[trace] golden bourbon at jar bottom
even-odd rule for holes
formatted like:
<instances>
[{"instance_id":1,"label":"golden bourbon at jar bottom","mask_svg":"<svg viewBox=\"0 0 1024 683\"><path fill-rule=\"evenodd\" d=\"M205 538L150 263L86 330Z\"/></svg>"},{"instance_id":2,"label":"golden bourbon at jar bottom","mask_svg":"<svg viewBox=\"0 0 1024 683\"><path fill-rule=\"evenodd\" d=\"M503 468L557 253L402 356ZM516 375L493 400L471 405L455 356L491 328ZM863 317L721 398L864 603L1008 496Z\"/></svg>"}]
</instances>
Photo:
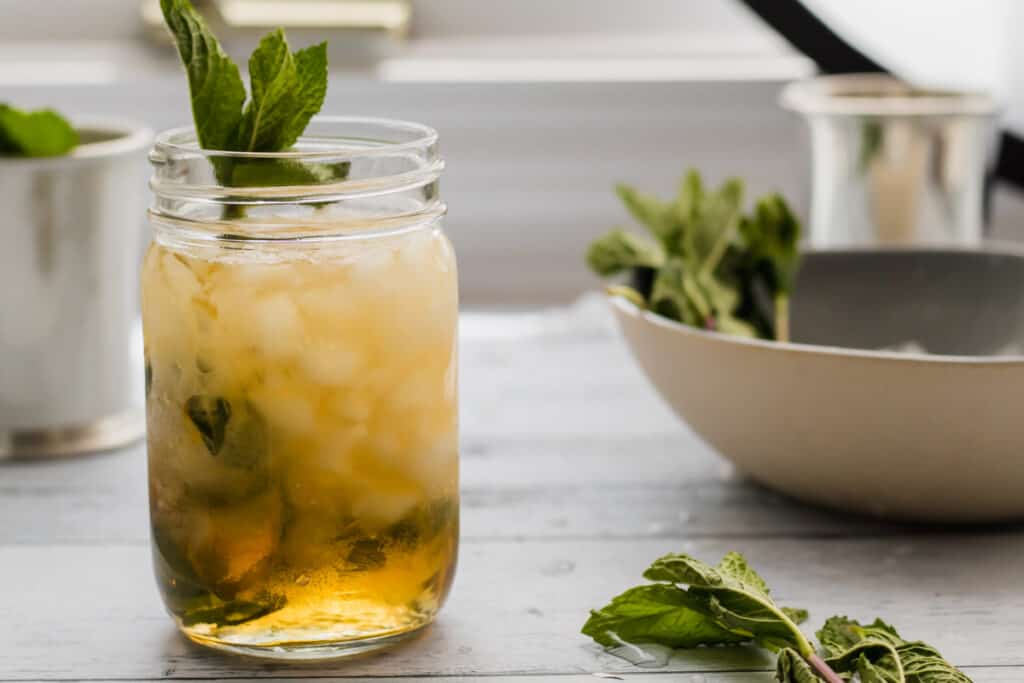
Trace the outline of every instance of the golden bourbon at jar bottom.
<instances>
[{"instance_id":1,"label":"golden bourbon at jar bottom","mask_svg":"<svg viewBox=\"0 0 1024 683\"><path fill-rule=\"evenodd\" d=\"M432 189L415 219L386 203L387 216L402 215L398 228L380 218L380 199L362 203L349 196L327 210L321 202L309 212L264 206L260 215L211 218L224 233L182 238L199 220L170 219L153 210L155 237L142 266L142 296L145 342L150 505L155 568L164 602L184 633L196 642L251 654L284 658L335 657L387 645L433 621L453 579L458 545L457 280L454 254L437 221L441 212L429 201ZM166 163L179 150L172 147L157 158Z\"/></svg>"}]
</instances>

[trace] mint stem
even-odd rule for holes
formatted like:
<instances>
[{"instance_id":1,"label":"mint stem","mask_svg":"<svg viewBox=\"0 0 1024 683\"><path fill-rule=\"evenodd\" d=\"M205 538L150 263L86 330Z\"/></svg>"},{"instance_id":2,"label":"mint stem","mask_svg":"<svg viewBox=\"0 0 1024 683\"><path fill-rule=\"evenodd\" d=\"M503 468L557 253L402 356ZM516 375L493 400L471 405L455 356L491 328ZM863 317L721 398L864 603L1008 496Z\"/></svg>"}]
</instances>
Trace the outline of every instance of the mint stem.
<instances>
[{"instance_id":1,"label":"mint stem","mask_svg":"<svg viewBox=\"0 0 1024 683\"><path fill-rule=\"evenodd\" d=\"M778 294L775 298L775 326L776 340L782 342L790 342L790 330L789 299L788 294Z\"/></svg>"},{"instance_id":2,"label":"mint stem","mask_svg":"<svg viewBox=\"0 0 1024 683\"><path fill-rule=\"evenodd\" d=\"M813 653L806 657L807 661L815 670L819 674L829 683L847 683L842 679L817 655Z\"/></svg>"}]
</instances>

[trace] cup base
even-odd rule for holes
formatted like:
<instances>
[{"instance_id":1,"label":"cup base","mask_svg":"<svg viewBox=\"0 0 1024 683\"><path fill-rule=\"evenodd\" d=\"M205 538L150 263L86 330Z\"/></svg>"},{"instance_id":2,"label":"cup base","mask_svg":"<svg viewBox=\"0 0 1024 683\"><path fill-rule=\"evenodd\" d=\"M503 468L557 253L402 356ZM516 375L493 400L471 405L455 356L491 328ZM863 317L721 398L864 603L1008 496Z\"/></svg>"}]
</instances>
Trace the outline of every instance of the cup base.
<instances>
[{"instance_id":1,"label":"cup base","mask_svg":"<svg viewBox=\"0 0 1024 683\"><path fill-rule=\"evenodd\" d=\"M37 459L56 458L114 449L140 440L145 434L144 416L140 409L96 420L89 423L49 429L9 430L0 429L0 459Z\"/></svg>"},{"instance_id":2,"label":"cup base","mask_svg":"<svg viewBox=\"0 0 1024 683\"><path fill-rule=\"evenodd\" d=\"M391 648L420 635L433 622L426 622L404 631L378 636L340 641L323 641L304 643L280 643L272 645L255 645L236 643L210 638L183 630L183 634L191 641L202 646L242 656L267 660L299 662L311 662L346 659Z\"/></svg>"}]
</instances>

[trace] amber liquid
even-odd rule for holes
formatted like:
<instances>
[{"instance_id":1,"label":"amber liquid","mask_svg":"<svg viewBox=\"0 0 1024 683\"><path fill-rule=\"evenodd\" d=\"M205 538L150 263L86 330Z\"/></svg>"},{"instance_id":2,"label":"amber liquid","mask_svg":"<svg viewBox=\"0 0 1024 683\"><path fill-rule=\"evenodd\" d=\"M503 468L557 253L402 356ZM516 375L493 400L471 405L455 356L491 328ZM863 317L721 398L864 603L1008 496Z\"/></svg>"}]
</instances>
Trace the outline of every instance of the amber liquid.
<instances>
[{"instance_id":1,"label":"amber liquid","mask_svg":"<svg viewBox=\"0 0 1024 683\"><path fill-rule=\"evenodd\" d=\"M167 607L190 638L217 646L282 651L384 638L414 631L433 619L444 600L454 574L458 537L458 499L456 363L457 292L454 258L443 234L427 232L270 256L152 246L143 267L143 314L146 343L150 500L156 574Z\"/></svg>"}]
</instances>

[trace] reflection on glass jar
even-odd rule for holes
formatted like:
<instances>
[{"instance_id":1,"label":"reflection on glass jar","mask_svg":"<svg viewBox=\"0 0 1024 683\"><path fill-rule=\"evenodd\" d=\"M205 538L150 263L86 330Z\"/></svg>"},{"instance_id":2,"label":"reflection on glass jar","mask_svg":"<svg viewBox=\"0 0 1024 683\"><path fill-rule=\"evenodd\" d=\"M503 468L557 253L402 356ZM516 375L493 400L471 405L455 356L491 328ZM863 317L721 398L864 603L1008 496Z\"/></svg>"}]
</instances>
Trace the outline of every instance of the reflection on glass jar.
<instances>
[{"instance_id":1,"label":"reflection on glass jar","mask_svg":"<svg viewBox=\"0 0 1024 683\"><path fill-rule=\"evenodd\" d=\"M387 645L431 622L443 602L454 574L458 537L458 461L456 347L458 295L455 257L439 223L444 211L436 190L442 166L433 130L389 120L316 119L293 153L246 155L200 151L190 130L162 134L154 149L154 239L143 265L142 287L145 340L150 502L156 572L163 599L185 634L197 642L248 653L283 658L334 657Z\"/></svg>"}]
</instances>

